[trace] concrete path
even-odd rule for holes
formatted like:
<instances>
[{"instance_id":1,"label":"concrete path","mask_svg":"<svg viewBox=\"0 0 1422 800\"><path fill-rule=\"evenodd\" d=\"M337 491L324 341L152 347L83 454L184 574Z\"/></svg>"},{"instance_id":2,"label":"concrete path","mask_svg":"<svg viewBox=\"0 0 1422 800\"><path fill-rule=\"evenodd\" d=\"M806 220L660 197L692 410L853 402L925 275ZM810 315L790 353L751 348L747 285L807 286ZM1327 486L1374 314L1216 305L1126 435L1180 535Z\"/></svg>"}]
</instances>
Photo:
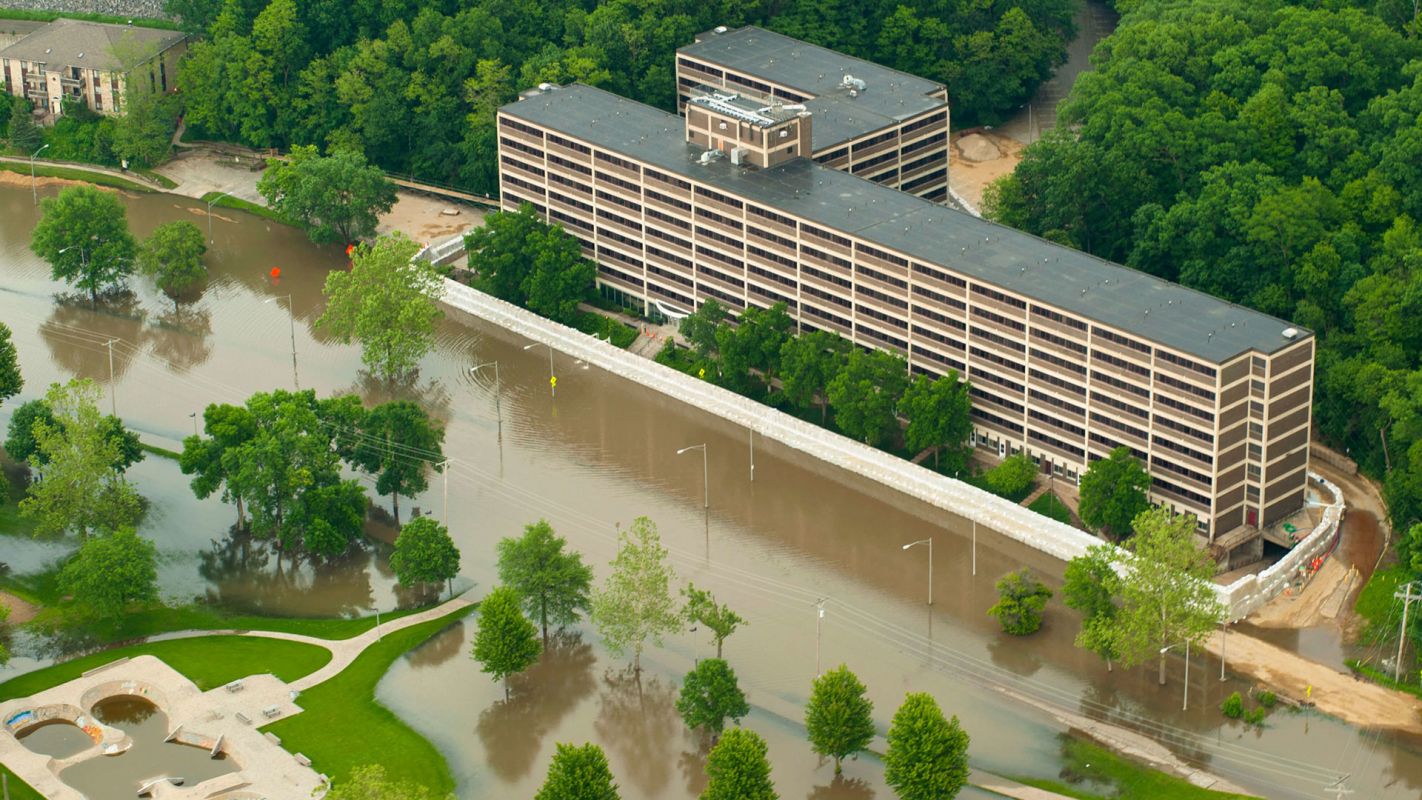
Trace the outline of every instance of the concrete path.
<instances>
[{"instance_id":1,"label":"concrete path","mask_svg":"<svg viewBox=\"0 0 1422 800\"><path fill-rule=\"evenodd\" d=\"M1070 800L1068 796L1023 784L1013 780L971 768L968 778L968 785L1016 800Z\"/></svg>"}]
</instances>

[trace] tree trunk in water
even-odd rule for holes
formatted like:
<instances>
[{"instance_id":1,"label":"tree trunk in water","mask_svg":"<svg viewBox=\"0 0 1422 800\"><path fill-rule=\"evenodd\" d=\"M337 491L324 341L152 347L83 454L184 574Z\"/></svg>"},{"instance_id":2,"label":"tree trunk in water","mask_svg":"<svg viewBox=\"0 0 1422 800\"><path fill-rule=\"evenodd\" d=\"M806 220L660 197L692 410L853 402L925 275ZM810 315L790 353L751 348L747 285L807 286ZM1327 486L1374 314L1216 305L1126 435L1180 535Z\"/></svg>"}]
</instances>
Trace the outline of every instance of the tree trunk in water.
<instances>
[{"instance_id":1,"label":"tree trunk in water","mask_svg":"<svg viewBox=\"0 0 1422 800\"><path fill-rule=\"evenodd\" d=\"M842 774L841 760L839 756L835 756L835 773L837 776Z\"/></svg>"},{"instance_id":2,"label":"tree trunk in water","mask_svg":"<svg viewBox=\"0 0 1422 800\"><path fill-rule=\"evenodd\" d=\"M718 660L722 659L722 651L723 639L717 638L716 642L717 648L717 658Z\"/></svg>"},{"instance_id":3,"label":"tree trunk in water","mask_svg":"<svg viewBox=\"0 0 1422 800\"><path fill-rule=\"evenodd\" d=\"M1106 660L1108 669L1108 673L1113 671L1112 660L1108 657Z\"/></svg>"},{"instance_id":4,"label":"tree trunk in water","mask_svg":"<svg viewBox=\"0 0 1422 800\"><path fill-rule=\"evenodd\" d=\"M392 505L395 525L398 530L400 527L400 522L398 500L399 496L398 492L392 492Z\"/></svg>"},{"instance_id":5,"label":"tree trunk in water","mask_svg":"<svg viewBox=\"0 0 1422 800\"><path fill-rule=\"evenodd\" d=\"M1165 665L1165 655L1163 651L1160 656L1159 667L1159 685L1163 686L1166 684Z\"/></svg>"}]
</instances>

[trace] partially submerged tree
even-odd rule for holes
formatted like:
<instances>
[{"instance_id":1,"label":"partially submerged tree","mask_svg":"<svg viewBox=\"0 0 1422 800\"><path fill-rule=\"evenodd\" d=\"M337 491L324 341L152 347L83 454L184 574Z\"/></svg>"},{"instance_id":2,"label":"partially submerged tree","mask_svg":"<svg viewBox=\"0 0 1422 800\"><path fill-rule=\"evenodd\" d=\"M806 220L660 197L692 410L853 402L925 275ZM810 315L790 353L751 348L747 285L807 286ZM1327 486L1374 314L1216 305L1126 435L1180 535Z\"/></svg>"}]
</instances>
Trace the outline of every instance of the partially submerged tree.
<instances>
[{"instance_id":1,"label":"partially submerged tree","mask_svg":"<svg viewBox=\"0 0 1422 800\"><path fill-rule=\"evenodd\" d=\"M946 719L933 697L925 693L909 693L894 716L887 736L888 748L885 757L885 779L901 800L952 800L966 784L969 773L968 756L969 736L961 727L956 716Z\"/></svg>"},{"instance_id":2,"label":"partially submerged tree","mask_svg":"<svg viewBox=\"0 0 1422 800\"><path fill-rule=\"evenodd\" d=\"M171 298L177 307L181 296L206 279L206 269L200 260L207 249L202 231L192 222L180 220L159 225L140 247L138 254L138 265L141 272L153 278L157 287Z\"/></svg>"},{"instance_id":3,"label":"partially submerged tree","mask_svg":"<svg viewBox=\"0 0 1422 800\"><path fill-rule=\"evenodd\" d=\"M99 294L119 284L134 271L136 244L129 230L125 208L113 192L103 191L87 184L66 187L58 196L41 200L42 215L32 234L31 249L51 265L51 276L75 286L87 294L92 302Z\"/></svg>"},{"instance_id":4,"label":"partially submerged tree","mask_svg":"<svg viewBox=\"0 0 1422 800\"><path fill-rule=\"evenodd\" d=\"M630 648L634 655L634 670L640 673L640 656L647 641L660 645L663 636L678 631L683 625L670 589L676 575L669 563L667 550L662 547L656 525L646 517L638 517L628 529L620 532L618 553L611 563L612 570L601 588L593 592L591 617L612 654L621 656Z\"/></svg>"},{"instance_id":5,"label":"partially submerged tree","mask_svg":"<svg viewBox=\"0 0 1422 800\"><path fill-rule=\"evenodd\" d=\"M713 741L719 737L728 719L736 723L751 711L745 696L738 685L735 673L724 660L717 658L700 660L691 672L686 675L675 707L689 729L699 728L710 735Z\"/></svg>"},{"instance_id":6,"label":"partially submerged tree","mask_svg":"<svg viewBox=\"0 0 1422 800\"><path fill-rule=\"evenodd\" d=\"M436 800L426 787L414 783L400 782L386 778L385 768L381 765L365 765L354 768L346 779L334 781L324 800Z\"/></svg>"},{"instance_id":7,"label":"partially submerged tree","mask_svg":"<svg viewBox=\"0 0 1422 800\"><path fill-rule=\"evenodd\" d=\"M512 587L501 586L493 589L480 604L477 633L473 644L472 655L481 665L482 671L503 682L507 699L508 691L507 677L522 671L537 661L542 649L537 636L537 630L523 615L518 594Z\"/></svg>"},{"instance_id":8,"label":"partially submerged tree","mask_svg":"<svg viewBox=\"0 0 1422 800\"><path fill-rule=\"evenodd\" d=\"M445 433L444 428L431 420L427 412L416 403L405 400L395 400L376 406L363 415L360 438L355 442L351 458L352 463L364 472L376 476L376 492L382 495L391 495L394 519L398 527L400 518L398 501L401 495L412 496L428 488L426 469L443 470L444 454L442 447Z\"/></svg>"},{"instance_id":9,"label":"partially submerged tree","mask_svg":"<svg viewBox=\"0 0 1422 800\"><path fill-rule=\"evenodd\" d=\"M1127 447L1121 446L1112 451L1107 458L1093 462L1081 476L1079 512L1083 523L1095 530L1099 530L1114 538L1119 539L1129 535L1135 518L1150 507L1148 496L1151 477Z\"/></svg>"},{"instance_id":10,"label":"partially submerged tree","mask_svg":"<svg viewBox=\"0 0 1422 800\"><path fill-rule=\"evenodd\" d=\"M706 771L708 776L707 787L700 796L700 800L779 800L771 779L766 743L758 734L747 729L736 728L726 732L707 757Z\"/></svg>"},{"instance_id":11,"label":"partially submerged tree","mask_svg":"<svg viewBox=\"0 0 1422 800\"><path fill-rule=\"evenodd\" d=\"M545 643L548 639L549 624L564 626L575 624L579 618L579 612L589 610L592 570L582 562L581 554L570 550L565 552L565 539L556 536L546 519L526 526L523 535L517 539L505 537L497 543L499 577L504 584L514 587L522 599L526 613L540 625Z\"/></svg>"},{"instance_id":12,"label":"partially submerged tree","mask_svg":"<svg viewBox=\"0 0 1422 800\"><path fill-rule=\"evenodd\" d=\"M60 578L60 585L64 592L73 596L75 603L96 616L106 619L118 618L132 603L157 601L156 549L152 542L138 536L131 527L123 527L108 535L91 537L80 548L76 555L64 566Z\"/></svg>"},{"instance_id":13,"label":"partially submerged tree","mask_svg":"<svg viewBox=\"0 0 1422 800\"><path fill-rule=\"evenodd\" d=\"M533 800L619 800L618 788L613 778L604 752L597 745L589 743L580 746L558 743L544 783L535 796Z\"/></svg>"},{"instance_id":14,"label":"partially submerged tree","mask_svg":"<svg viewBox=\"0 0 1422 800\"><path fill-rule=\"evenodd\" d=\"M390 560L390 565L401 585L410 586L421 583L446 583L458 574L460 563L460 552L453 542L446 527L427 516L414 519L399 530Z\"/></svg>"},{"instance_id":15,"label":"partially submerged tree","mask_svg":"<svg viewBox=\"0 0 1422 800\"><path fill-rule=\"evenodd\" d=\"M234 504L237 512L237 528L246 527L243 498L230 479L230 474L240 466L241 447L257 435L258 421L245 406L220 405L212 404L205 409L203 415L205 437L193 436L185 438L179 460L181 472L194 476L190 484L196 498L205 499L221 488L223 501Z\"/></svg>"},{"instance_id":16,"label":"partially submerged tree","mask_svg":"<svg viewBox=\"0 0 1422 800\"><path fill-rule=\"evenodd\" d=\"M745 620L727 606L719 603L709 591L698 589L690 582L682 591L682 595L687 599L683 613L688 622L706 626L712 633L716 648L716 659L722 658L722 644Z\"/></svg>"},{"instance_id":17,"label":"partially submerged tree","mask_svg":"<svg viewBox=\"0 0 1422 800\"><path fill-rule=\"evenodd\" d=\"M866 749L874 737L872 713L873 704L866 696L866 688L844 664L815 679L807 708L805 723L813 751L820 756L834 758L836 776L842 773L841 760Z\"/></svg>"},{"instance_id":18,"label":"partially submerged tree","mask_svg":"<svg viewBox=\"0 0 1422 800\"><path fill-rule=\"evenodd\" d=\"M1082 614L1082 627L1076 639L1076 646L1092 651L1105 660L1109 671L1116 656L1115 625L1118 610L1116 598L1120 590L1120 577L1115 568L1116 548L1109 545L1097 545L1088 549L1085 554L1074 558L1069 562L1065 571L1062 593L1064 603Z\"/></svg>"},{"instance_id":19,"label":"partially submerged tree","mask_svg":"<svg viewBox=\"0 0 1422 800\"><path fill-rule=\"evenodd\" d=\"M12 341L12 332L8 326L0 321L0 404L17 394L23 387L23 379L19 368L18 353Z\"/></svg>"},{"instance_id":20,"label":"partially submerged tree","mask_svg":"<svg viewBox=\"0 0 1422 800\"><path fill-rule=\"evenodd\" d=\"M997 618L1004 631L1014 635L1029 635L1040 628L1044 609L1053 592L1035 578L1030 569L1024 569L1008 573L998 580L995 585L999 598L998 602L988 610L988 614Z\"/></svg>"},{"instance_id":21,"label":"partially submerged tree","mask_svg":"<svg viewBox=\"0 0 1422 800\"><path fill-rule=\"evenodd\" d=\"M318 243L348 243L374 237L380 214L389 212L396 199L395 188L378 167L367 164L364 154L341 147L322 157L315 146L295 145L286 159L268 159L268 165L256 187L273 210L305 228L312 241Z\"/></svg>"},{"instance_id":22,"label":"partially submerged tree","mask_svg":"<svg viewBox=\"0 0 1422 800\"><path fill-rule=\"evenodd\" d=\"M442 314L437 303L443 292L443 279L427 261L411 261L420 245L399 232L378 238L373 244L357 246L352 255L352 266L349 271L335 270L328 274L324 290L328 305L316 323L343 344L358 340L362 346L362 361L371 372L385 380L406 379L417 369L420 359L432 349L436 325Z\"/></svg>"}]
</instances>

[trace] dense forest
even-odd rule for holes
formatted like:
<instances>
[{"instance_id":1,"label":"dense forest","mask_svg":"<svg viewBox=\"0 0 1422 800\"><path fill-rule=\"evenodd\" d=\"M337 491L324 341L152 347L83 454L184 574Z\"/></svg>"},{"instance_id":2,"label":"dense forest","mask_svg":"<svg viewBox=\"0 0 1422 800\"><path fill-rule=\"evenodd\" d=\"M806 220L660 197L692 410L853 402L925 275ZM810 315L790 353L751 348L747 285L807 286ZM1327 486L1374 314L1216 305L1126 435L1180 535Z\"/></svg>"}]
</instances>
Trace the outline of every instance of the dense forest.
<instances>
[{"instance_id":1,"label":"dense forest","mask_svg":"<svg viewBox=\"0 0 1422 800\"><path fill-rule=\"evenodd\" d=\"M1281 0L1117 0L1126 14L1116 32L1097 46L1094 71L1082 75L1058 114L1063 126L1026 150L1021 166L989 192L989 211L1000 221L1302 324L1319 334L1314 421L1325 440L1352 455L1366 472L1384 478L1393 524L1400 533L1422 518L1422 229L1422 41L1411 1L1288 3Z\"/></svg>"},{"instance_id":2,"label":"dense forest","mask_svg":"<svg viewBox=\"0 0 1422 800\"><path fill-rule=\"evenodd\" d=\"M263 148L297 144L355 148L388 170L493 194L497 186L494 110L540 82L584 82L671 110L675 102L674 51L713 26L757 24L946 83L952 100L955 125L993 123L1020 105L1063 59L1072 31L1073 0L854 0L583 0L312 0L168 0L166 9L201 37L185 58L183 79L187 123L196 135Z\"/></svg>"}]
</instances>

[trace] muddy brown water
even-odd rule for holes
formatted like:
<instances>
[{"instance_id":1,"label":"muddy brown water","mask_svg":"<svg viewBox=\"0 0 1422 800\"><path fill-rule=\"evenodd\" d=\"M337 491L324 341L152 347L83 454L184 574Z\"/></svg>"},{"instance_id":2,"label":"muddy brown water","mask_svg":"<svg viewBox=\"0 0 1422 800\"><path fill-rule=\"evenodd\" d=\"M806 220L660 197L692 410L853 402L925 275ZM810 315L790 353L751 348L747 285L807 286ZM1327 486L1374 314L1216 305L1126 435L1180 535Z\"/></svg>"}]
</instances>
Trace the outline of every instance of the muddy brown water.
<instances>
[{"instance_id":1,"label":"muddy brown water","mask_svg":"<svg viewBox=\"0 0 1422 800\"><path fill-rule=\"evenodd\" d=\"M237 765L223 754L215 758L200 748L163 741L170 734L168 717L149 702L138 698L114 698L99 702L92 711L99 720L128 734L132 741L131 747L119 755L90 757L58 773L63 781L81 792L90 800L124 800L135 796L138 788L153 779L165 777L181 778L184 785L191 787L215 777L236 771Z\"/></svg>"},{"instance_id":2,"label":"muddy brown water","mask_svg":"<svg viewBox=\"0 0 1422 800\"><path fill-rule=\"evenodd\" d=\"M331 343L315 327L324 273L344 262L339 251L312 247L296 232L234 211L214 223L210 285L181 315L141 277L126 302L99 307L68 301L26 244L37 213L26 191L0 187L0 316L13 328L27 382L23 396L0 406L0 420L50 382L81 374L108 386L107 337L115 337L114 393L120 415L147 440L170 448L193 430L190 412L293 383L285 294L292 294L301 387L358 393L369 403L400 395L419 400L448 426L449 520L476 597L494 582L494 542L543 516L603 575L615 548L616 528L645 513L658 523L680 577L710 589L751 622L727 641L726 654L755 708L745 724L766 735L782 797L888 798L881 765L870 755L849 763L839 783L804 743L802 708L817 667L847 663L868 685L881 733L905 691L929 691L971 732L974 765L1005 774L1056 778L1062 768L1059 721L1003 697L1001 686L1079 714L1138 728L1189 759L1267 797L1317 797L1337 775L1350 774L1355 796L1415 798L1422 783L1422 761L1414 744L1310 714L1275 713L1262 732L1225 721L1216 709L1226 694L1249 687L1235 678L1220 682L1218 662L1193 655L1189 710L1181 711L1183 662L1173 655L1168 686L1158 687L1150 669L1110 671L1074 646L1076 617L1054 603L1042 631L1024 640L1002 635L987 614L997 576L1026 564L1059 583L1062 564L979 529L973 576L973 533L961 520L769 442L755 441L755 481L751 483L747 433L681 403L554 354L559 396L549 397L547 352L457 313L450 313L413 389L395 392L361 375L357 348ZM556 742L596 741L606 749L626 798L692 797L699 791L704 745L678 723L672 705L681 674L715 650L704 632L678 634L644 654L642 681L632 681L588 629L552 649L546 661L515 684L510 698L468 658L473 622L457 625L401 659L379 687L379 698L447 754L463 797L530 796L541 779ZM260 545L228 536L236 512L216 500L196 501L173 462L150 456L131 475L153 505L141 531L159 544L163 592L274 613L349 614L401 601L379 546L326 566L278 564ZM174 218L204 222L199 208L169 195L125 198L136 234ZM74 544L0 538L0 558L21 573L45 567ZM470 365L497 359L502 377L503 437L498 439L492 375L468 375ZM432 475L430 490L400 504L442 514L444 480ZM710 513L702 512L702 459L675 450L703 442L709 447ZM927 607L927 550L901 544L934 537L934 607ZM814 601L827 598L818 638ZM388 526L372 525L376 539L390 540Z\"/></svg>"}]
</instances>

